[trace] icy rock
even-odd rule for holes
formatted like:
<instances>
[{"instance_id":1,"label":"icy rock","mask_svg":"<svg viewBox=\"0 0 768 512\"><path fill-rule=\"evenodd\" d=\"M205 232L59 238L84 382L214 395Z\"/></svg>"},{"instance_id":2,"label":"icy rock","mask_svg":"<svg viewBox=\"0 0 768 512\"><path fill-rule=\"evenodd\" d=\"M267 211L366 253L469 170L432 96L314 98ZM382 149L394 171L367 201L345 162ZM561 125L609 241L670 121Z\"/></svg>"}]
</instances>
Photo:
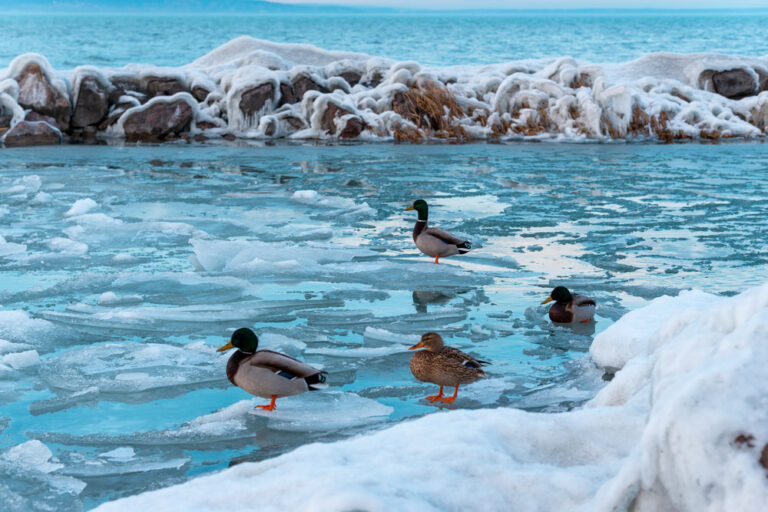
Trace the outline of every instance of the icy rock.
<instances>
[{"instance_id":1,"label":"icy rock","mask_svg":"<svg viewBox=\"0 0 768 512\"><path fill-rule=\"evenodd\" d=\"M54 145L62 143L62 134L60 130L43 121L33 122L24 120L18 123L5 134L2 141L7 147L35 146L40 145Z\"/></svg>"},{"instance_id":2,"label":"icy rock","mask_svg":"<svg viewBox=\"0 0 768 512\"><path fill-rule=\"evenodd\" d=\"M308 74L300 73L292 80L292 91L295 101L302 101L306 93L310 91L318 91L322 93L329 92L326 88L315 82Z\"/></svg>"},{"instance_id":3,"label":"icy rock","mask_svg":"<svg viewBox=\"0 0 768 512\"><path fill-rule=\"evenodd\" d=\"M742 69L733 69L729 70L717 72L712 75L712 80L715 91L723 96L730 98L740 98L754 94L758 86L753 75Z\"/></svg>"},{"instance_id":4,"label":"icy rock","mask_svg":"<svg viewBox=\"0 0 768 512\"><path fill-rule=\"evenodd\" d=\"M38 113L39 112L29 111L24 118L25 121L34 122L38 122L42 121L47 123L53 127L59 129L58 123L56 121L53 117Z\"/></svg>"},{"instance_id":5,"label":"icy rock","mask_svg":"<svg viewBox=\"0 0 768 512\"><path fill-rule=\"evenodd\" d=\"M247 116L252 116L257 113L261 112L264 107L274 101L275 90L272 82L267 82L247 91L242 94L239 105L241 111Z\"/></svg>"},{"instance_id":6,"label":"icy rock","mask_svg":"<svg viewBox=\"0 0 768 512\"><path fill-rule=\"evenodd\" d=\"M146 85L144 88L146 95L151 98L158 96L171 96L180 92L187 92L185 85L178 78L170 77L150 77L146 79Z\"/></svg>"},{"instance_id":7,"label":"icy rock","mask_svg":"<svg viewBox=\"0 0 768 512\"><path fill-rule=\"evenodd\" d=\"M70 119L70 106L68 97L51 84L47 75L51 72L43 68L51 68L43 57L29 59L28 63L14 76L19 85L19 89L17 101L22 107L31 109L37 112L54 117L60 127L64 129L68 128ZM13 69L16 60L10 65ZM26 58L24 56L20 56L17 60Z\"/></svg>"},{"instance_id":8,"label":"icy rock","mask_svg":"<svg viewBox=\"0 0 768 512\"><path fill-rule=\"evenodd\" d=\"M151 101L142 107L137 107L126 112L121 119L123 129L127 140L134 141L158 141L170 136L175 136L187 129L193 118L194 111L187 100L180 98L173 102L159 101Z\"/></svg>"},{"instance_id":9,"label":"icy rock","mask_svg":"<svg viewBox=\"0 0 768 512\"><path fill-rule=\"evenodd\" d=\"M92 77L86 77L80 83L79 89L77 93L77 100L72 117L72 127L81 128L99 124L105 117L108 111L108 92L104 89L96 78Z\"/></svg>"},{"instance_id":10,"label":"icy rock","mask_svg":"<svg viewBox=\"0 0 768 512\"><path fill-rule=\"evenodd\" d=\"M347 110L339 106L332 102L328 102L327 107L322 118L322 129L326 131L331 135L335 135L337 131L337 119L346 118L343 127L338 133L339 138L354 138L358 137L364 128L362 120Z\"/></svg>"}]
</instances>

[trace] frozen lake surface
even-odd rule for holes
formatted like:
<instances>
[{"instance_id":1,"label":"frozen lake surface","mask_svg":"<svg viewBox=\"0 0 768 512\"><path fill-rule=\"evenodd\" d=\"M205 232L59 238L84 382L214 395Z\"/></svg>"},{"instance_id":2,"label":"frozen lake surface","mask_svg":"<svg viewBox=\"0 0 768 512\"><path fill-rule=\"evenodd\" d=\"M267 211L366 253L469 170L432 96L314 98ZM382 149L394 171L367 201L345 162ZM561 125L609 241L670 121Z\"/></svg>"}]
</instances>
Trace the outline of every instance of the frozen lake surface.
<instances>
[{"instance_id":1,"label":"frozen lake surface","mask_svg":"<svg viewBox=\"0 0 768 512\"><path fill-rule=\"evenodd\" d=\"M75 146L4 150L0 168L0 352L0 503L70 509L166 486L243 461L263 460L310 442L335 440L440 410L421 398L436 391L410 376L408 347L425 331L440 331L450 344L491 362L488 378L462 389L453 409L509 407L548 412L572 409L595 395L604 382L586 352L594 337L623 314L652 298L690 288L728 295L763 282L767 248L764 217L768 191L763 175L768 163L766 144L681 145L545 144L186 146ZM280 400L274 414L251 412L261 401L230 385L223 370L228 355L214 352L240 326L252 326L260 333L263 347L277 348L327 370L331 389ZM473 241L473 253L434 264L411 243L414 213L401 211L419 196L430 202L430 221ZM574 328L552 327L540 303L556 283L593 296L598 302L596 323Z\"/></svg>"}]
</instances>

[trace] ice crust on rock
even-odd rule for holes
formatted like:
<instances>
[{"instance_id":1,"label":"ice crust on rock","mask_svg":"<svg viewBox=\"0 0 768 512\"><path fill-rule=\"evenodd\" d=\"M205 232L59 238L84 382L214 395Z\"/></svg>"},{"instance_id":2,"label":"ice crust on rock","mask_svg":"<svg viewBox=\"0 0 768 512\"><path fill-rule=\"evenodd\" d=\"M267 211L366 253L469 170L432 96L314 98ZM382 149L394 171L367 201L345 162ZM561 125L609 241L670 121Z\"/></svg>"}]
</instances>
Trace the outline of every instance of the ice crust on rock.
<instances>
[{"instance_id":1,"label":"ice crust on rock","mask_svg":"<svg viewBox=\"0 0 768 512\"><path fill-rule=\"evenodd\" d=\"M768 447L768 346L761 342L768 336L768 283L729 298L687 291L676 297L662 297L629 314L596 337L591 353L597 363L618 371L615 376L584 408L568 412L541 414L506 408L433 414L380 431L329 444L310 444L271 460L244 464L179 485L102 505L98 510L117 511L141 508L169 509L181 506L203 511L218 509L248 510L256 498L268 492L274 499L264 506L266 510L302 509L429 510L585 510L610 511L695 510L759 510L768 500L764 454Z\"/></svg>"},{"instance_id":2,"label":"ice crust on rock","mask_svg":"<svg viewBox=\"0 0 768 512\"><path fill-rule=\"evenodd\" d=\"M110 92L109 113L91 125L101 136L158 139L191 136L205 140L223 137L325 139L352 138L372 140L552 138L557 140L612 139L716 139L722 137L764 137L768 128L768 59L709 53L688 54L654 53L625 63L592 63L569 57L520 60L493 65L425 67L415 62L399 62L358 53L326 51L309 45L271 42L242 35L179 69L133 64L115 70L82 66L72 71L55 72L41 55L28 54L18 57L0 77L0 106L13 114L11 124L21 123L23 111L19 105L19 73L34 63L46 83L75 106L85 79L105 95ZM124 128L132 119L146 126L132 126L128 135ZM162 105L177 106L164 112ZM29 86L21 92L29 96Z\"/></svg>"}]
</instances>

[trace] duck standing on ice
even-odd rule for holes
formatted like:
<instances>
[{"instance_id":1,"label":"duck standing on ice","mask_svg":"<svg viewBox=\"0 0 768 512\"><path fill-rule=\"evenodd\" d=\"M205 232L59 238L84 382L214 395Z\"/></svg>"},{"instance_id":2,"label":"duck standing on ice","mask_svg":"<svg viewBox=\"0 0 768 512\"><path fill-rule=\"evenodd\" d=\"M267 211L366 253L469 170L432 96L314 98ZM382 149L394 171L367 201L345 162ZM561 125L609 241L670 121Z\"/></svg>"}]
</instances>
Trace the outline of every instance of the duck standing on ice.
<instances>
[{"instance_id":1,"label":"duck standing on ice","mask_svg":"<svg viewBox=\"0 0 768 512\"><path fill-rule=\"evenodd\" d=\"M409 348L409 350L424 349L414 354L410 361L410 368L413 375L420 381L433 383L441 386L438 395L429 396L425 398L432 402L453 403L457 396L460 384L469 384L487 376L481 367L490 363L486 361L477 360L453 347L446 346L441 336L433 332L423 334L419 343ZM443 386L455 386L454 394L448 398L443 396Z\"/></svg>"},{"instance_id":2,"label":"duck standing on ice","mask_svg":"<svg viewBox=\"0 0 768 512\"><path fill-rule=\"evenodd\" d=\"M540 304L546 304L555 300L555 304L550 307L549 314L550 319L556 323L587 323L593 319L596 309L596 303L592 298L577 294L572 294L565 286L557 286L546 300Z\"/></svg>"},{"instance_id":3,"label":"duck standing on ice","mask_svg":"<svg viewBox=\"0 0 768 512\"><path fill-rule=\"evenodd\" d=\"M283 354L268 350L258 350L258 337L250 328L239 328L232 334L230 342L219 348L217 352L228 350L232 348L239 349L229 358L226 369L227 376L232 384L243 389L249 393L264 398L271 398L271 404L257 406L257 408L270 411L275 409L275 400L279 398L299 394L307 391L325 388L325 373L307 364Z\"/></svg>"},{"instance_id":4,"label":"duck standing on ice","mask_svg":"<svg viewBox=\"0 0 768 512\"><path fill-rule=\"evenodd\" d=\"M445 257L457 254L464 254L470 251L471 245L470 241L462 240L452 235L443 229L427 226L428 214L428 206L425 200L419 199L404 211L415 210L418 212L418 219L414 227L413 234L413 240L421 252L429 256L435 257L434 263L437 264L440 257Z\"/></svg>"}]
</instances>

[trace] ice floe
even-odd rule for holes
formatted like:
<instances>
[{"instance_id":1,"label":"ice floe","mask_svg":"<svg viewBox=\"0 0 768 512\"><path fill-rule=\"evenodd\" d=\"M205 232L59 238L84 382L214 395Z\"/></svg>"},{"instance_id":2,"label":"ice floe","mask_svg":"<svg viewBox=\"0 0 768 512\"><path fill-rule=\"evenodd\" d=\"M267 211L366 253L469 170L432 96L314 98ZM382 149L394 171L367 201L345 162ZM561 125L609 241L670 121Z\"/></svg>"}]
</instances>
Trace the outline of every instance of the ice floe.
<instances>
[{"instance_id":1,"label":"ice floe","mask_svg":"<svg viewBox=\"0 0 768 512\"><path fill-rule=\"evenodd\" d=\"M53 389L74 392L81 392L90 388L97 388L99 393L120 396L125 400L132 400L135 393L182 387L186 388L225 381L224 367L227 356L215 353L215 348L199 341L184 346L156 343L105 343L71 349L45 359L42 364L41 375L45 383Z\"/></svg>"}]
</instances>

